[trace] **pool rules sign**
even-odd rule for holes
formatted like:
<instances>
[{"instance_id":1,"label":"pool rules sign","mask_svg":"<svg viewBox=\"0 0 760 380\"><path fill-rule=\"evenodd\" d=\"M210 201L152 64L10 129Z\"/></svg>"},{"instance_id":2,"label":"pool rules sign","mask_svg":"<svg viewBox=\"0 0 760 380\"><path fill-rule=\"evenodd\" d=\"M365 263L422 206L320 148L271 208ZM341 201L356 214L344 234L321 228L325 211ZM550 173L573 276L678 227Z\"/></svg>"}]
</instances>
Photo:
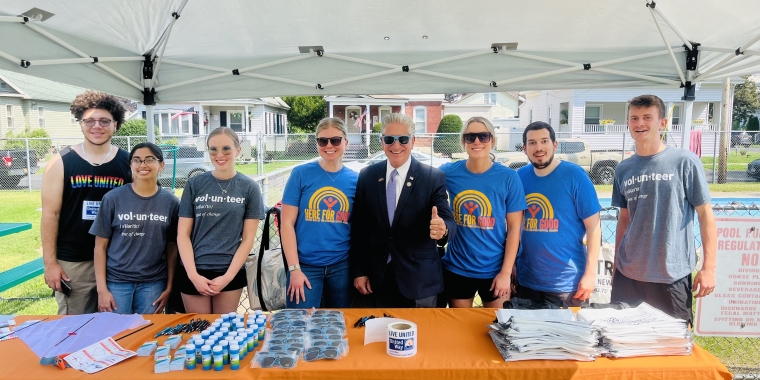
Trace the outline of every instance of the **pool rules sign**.
<instances>
[{"instance_id":1,"label":"pool rules sign","mask_svg":"<svg viewBox=\"0 0 760 380\"><path fill-rule=\"evenodd\" d=\"M716 287L712 294L697 300L694 331L698 336L760 337L760 218L716 218L717 228L717 258Z\"/></svg>"}]
</instances>

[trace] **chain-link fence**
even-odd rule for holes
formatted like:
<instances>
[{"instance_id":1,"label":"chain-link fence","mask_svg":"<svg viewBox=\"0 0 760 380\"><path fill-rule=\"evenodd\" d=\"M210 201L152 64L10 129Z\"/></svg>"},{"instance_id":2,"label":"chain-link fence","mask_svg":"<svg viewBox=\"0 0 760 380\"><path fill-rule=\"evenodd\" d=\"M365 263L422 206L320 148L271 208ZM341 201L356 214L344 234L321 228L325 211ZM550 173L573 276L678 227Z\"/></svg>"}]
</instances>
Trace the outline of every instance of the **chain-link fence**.
<instances>
[{"instance_id":1,"label":"chain-link fence","mask_svg":"<svg viewBox=\"0 0 760 380\"><path fill-rule=\"evenodd\" d=\"M760 134L698 130L692 132L689 149L700 156L708 183L726 183L755 182L760 180ZM608 185L612 183L616 167L621 161L634 153L634 142L626 130L617 130L601 133L579 133L557 132L558 145L555 157L578 164L586 170L595 184ZM246 175L257 176L289 167L292 163L309 161L319 157L314 134L265 135L240 133L242 147L237 164L237 170ZM42 172L52 155L69 145L80 143L82 138L16 139L0 139L0 188L8 190L35 190L40 188ZM169 153L166 158L166 167L160 178L164 186L183 187L188 178L212 169L205 145L206 135L171 135L158 137L158 143L178 146L176 153ZM460 142L459 134L437 134L416 134L416 142L412 154L417 159L436 168L447 162L468 158ZM348 134L349 145L344 156L346 166L357 171L371 164L385 159L378 134ZM522 151L522 133L497 133L493 152L495 160L514 169L529 164L528 158ZM113 144L129 151L136 143L147 141L145 136L113 137ZM681 148L681 132L663 132L662 139L668 146Z\"/></svg>"}]
</instances>

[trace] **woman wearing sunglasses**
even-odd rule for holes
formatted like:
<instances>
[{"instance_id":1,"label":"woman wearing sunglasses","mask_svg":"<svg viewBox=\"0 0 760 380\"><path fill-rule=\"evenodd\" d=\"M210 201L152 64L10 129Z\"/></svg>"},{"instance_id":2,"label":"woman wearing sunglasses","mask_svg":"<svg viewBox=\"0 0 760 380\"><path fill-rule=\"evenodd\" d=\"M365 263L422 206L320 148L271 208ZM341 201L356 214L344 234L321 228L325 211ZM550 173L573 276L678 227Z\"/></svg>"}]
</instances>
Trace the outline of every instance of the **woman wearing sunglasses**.
<instances>
[{"instance_id":1,"label":"woman wearing sunglasses","mask_svg":"<svg viewBox=\"0 0 760 380\"><path fill-rule=\"evenodd\" d=\"M519 244L523 211L526 207L525 197L520 180L514 170L494 162L491 152L495 145L494 129L490 121L482 117L473 117L466 122L462 131L461 140L468 156L467 160L446 164L439 168L445 173L450 203L457 225L457 233L448 244L446 253L443 259L445 292L451 307L471 307L475 294L479 294L484 306L501 308L511 294L511 276Z\"/></svg>"},{"instance_id":2,"label":"woman wearing sunglasses","mask_svg":"<svg viewBox=\"0 0 760 380\"><path fill-rule=\"evenodd\" d=\"M144 314L161 313L168 300L172 285L177 255L176 233L179 204L177 197L157 184L159 173L165 168L162 150L154 144L145 142L136 145L129 154L133 183L114 189L105 195L95 220L89 231L95 238L94 263L98 297L98 310L125 314Z\"/></svg>"},{"instance_id":3,"label":"woman wearing sunglasses","mask_svg":"<svg viewBox=\"0 0 760 380\"><path fill-rule=\"evenodd\" d=\"M287 308L319 308L322 300L327 308L345 308L350 306L351 294L348 257L350 234L349 218L352 211L358 176L356 172L342 165L342 158L348 144L346 128L342 120L335 118L325 118L320 121L316 129L316 141L320 157L318 161L299 166L293 170L284 189L281 230L283 251L288 262L288 283Z\"/></svg>"},{"instance_id":4,"label":"woman wearing sunglasses","mask_svg":"<svg viewBox=\"0 0 760 380\"><path fill-rule=\"evenodd\" d=\"M242 290L246 285L245 261L251 250L257 233L258 224L264 213L259 186L250 178L235 171L235 159L241 152L240 140L232 129L224 127L212 130L207 139L208 153L215 170L191 178L184 189L180 205L177 242L181 259L185 270L178 274L178 284L186 311L205 314L216 314L232 312L237 310Z\"/></svg>"}]
</instances>

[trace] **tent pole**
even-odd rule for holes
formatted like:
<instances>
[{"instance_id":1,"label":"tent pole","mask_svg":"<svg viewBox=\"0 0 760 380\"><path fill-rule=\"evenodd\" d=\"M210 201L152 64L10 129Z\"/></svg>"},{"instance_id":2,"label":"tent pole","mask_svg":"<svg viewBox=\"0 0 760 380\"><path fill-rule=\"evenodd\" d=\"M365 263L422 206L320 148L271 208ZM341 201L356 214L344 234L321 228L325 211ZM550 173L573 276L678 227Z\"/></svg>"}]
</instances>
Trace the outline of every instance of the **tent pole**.
<instances>
[{"instance_id":1,"label":"tent pole","mask_svg":"<svg viewBox=\"0 0 760 380\"><path fill-rule=\"evenodd\" d=\"M686 84L686 80L681 70L679 63L665 37L655 15L655 11L654 7L649 7L650 13L667 49L672 60L674 64L682 84ZM686 43L689 50L693 49L691 43L687 42ZM681 34L676 31L680 38ZM675 30L672 25L671 24L671 29Z\"/></svg>"},{"instance_id":2,"label":"tent pole","mask_svg":"<svg viewBox=\"0 0 760 380\"><path fill-rule=\"evenodd\" d=\"M171 22L166 31L166 32L160 41L158 46L162 50L157 55L158 61L157 59L155 70L156 74L157 74L164 55L164 52L168 42L173 27L179 18L188 0L183 0L179 7L176 11L171 14L172 18ZM153 57L156 58L156 56Z\"/></svg>"},{"instance_id":3,"label":"tent pole","mask_svg":"<svg viewBox=\"0 0 760 380\"><path fill-rule=\"evenodd\" d=\"M693 100L685 100L684 103L683 120L681 124L682 125L681 138L681 148L686 150L690 149L691 123L691 119L693 111Z\"/></svg>"},{"instance_id":4,"label":"tent pole","mask_svg":"<svg viewBox=\"0 0 760 380\"><path fill-rule=\"evenodd\" d=\"M689 50L693 49L692 43L684 36L679 29L675 27L675 26L661 10L652 5L653 3L648 2L647 6L652 14L653 18L655 17L655 13L660 16L663 20L671 29L684 43ZM655 21L657 23L656 18Z\"/></svg>"},{"instance_id":5,"label":"tent pole","mask_svg":"<svg viewBox=\"0 0 760 380\"><path fill-rule=\"evenodd\" d=\"M154 105L146 105L146 116L147 130L147 134L148 142L155 143L156 139L154 127L154 120L153 113Z\"/></svg>"},{"instance_id":6,"label":"tent pole","mask_svg":"<svg viewBox=\"0 0 760 380\"><path fill-rule=\"evenodd\" d=\"M743 55L745 51L751 46L760 40L760 34L754 37L754 38L737 49L730 55L725 58L705 72L701 74L695 78L695 83L702 81L715 71L725 66L727 62L739 55Z\"/></svg>"}]
</instances>

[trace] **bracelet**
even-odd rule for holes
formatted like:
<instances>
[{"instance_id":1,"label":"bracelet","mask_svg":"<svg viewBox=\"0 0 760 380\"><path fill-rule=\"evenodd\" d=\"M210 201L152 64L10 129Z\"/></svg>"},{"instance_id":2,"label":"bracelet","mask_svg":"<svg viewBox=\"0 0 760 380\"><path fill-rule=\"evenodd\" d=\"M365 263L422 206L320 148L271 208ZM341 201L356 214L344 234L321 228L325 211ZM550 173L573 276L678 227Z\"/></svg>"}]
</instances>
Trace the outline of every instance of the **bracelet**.
<instances>
[{"instance_id":1,"label":"bracelet","mask_svg":"<svg viewBox=\"0 0 760 380\"><path fill-rule=\"evenodd\" d=\"M298 270L302 269L301 268L299 264L294 264L296 265L289 265L288 267L288 271L291 272Z\"/></svg>"}]
</instances>

